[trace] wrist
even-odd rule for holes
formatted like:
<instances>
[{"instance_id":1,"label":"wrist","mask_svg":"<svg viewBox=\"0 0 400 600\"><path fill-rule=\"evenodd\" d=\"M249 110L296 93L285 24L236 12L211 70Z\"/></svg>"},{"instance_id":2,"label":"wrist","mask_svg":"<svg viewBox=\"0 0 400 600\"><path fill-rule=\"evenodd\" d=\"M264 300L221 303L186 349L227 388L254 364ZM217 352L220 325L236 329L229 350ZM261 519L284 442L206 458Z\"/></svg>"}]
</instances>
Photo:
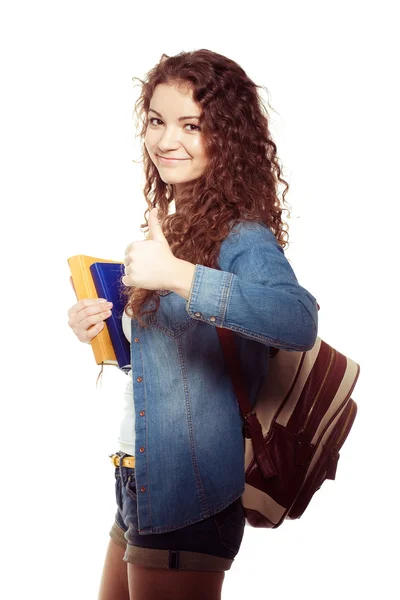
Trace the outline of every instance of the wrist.
<instances>
[{"instance_id":1,"label":"wrist","mask_svg":"<svg viewBox=\"0 0 400 600\"><path fill-rule=\"evenodd\" d=\"M191 287L195 271L195 264L185 260L180 259L176 259L177 262L173 280L170 289L187 300L189 297Z\"/></svg>"}]
</instances>

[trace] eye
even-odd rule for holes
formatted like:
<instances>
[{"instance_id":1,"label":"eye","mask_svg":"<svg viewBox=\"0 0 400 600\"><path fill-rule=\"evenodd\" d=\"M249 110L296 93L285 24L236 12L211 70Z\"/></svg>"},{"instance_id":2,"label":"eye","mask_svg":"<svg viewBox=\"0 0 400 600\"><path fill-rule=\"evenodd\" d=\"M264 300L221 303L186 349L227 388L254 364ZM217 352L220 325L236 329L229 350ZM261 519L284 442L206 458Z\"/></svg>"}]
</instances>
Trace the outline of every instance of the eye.
<instances>
[{"instance_id":1,"label":"eye","mask_svg":"<svg viewBox=\"0 0 400 600\"><path fill-rule=\"evenodd\" d=\"M189 126L190 127L194 127L197 129L193 130L189 130L192 131L199 131L201 130L200 127L194 124L189 123L185 125L185 127Z\"/></svg>"},{"instance_id":2,"label":"eye","mask_svg":"<svg viewBox=\"0 0 400 600\"><path fill-rule=\"evenodd\" d=\"M149 117L148 122L151 126L156 127L160 124L164 124L162 120L158 118L150 118ZM184 127L195 128L187 130L192 132L201 130L199 126L196 125L191 123L187 123Z\"/></svg>"}]
</instances>

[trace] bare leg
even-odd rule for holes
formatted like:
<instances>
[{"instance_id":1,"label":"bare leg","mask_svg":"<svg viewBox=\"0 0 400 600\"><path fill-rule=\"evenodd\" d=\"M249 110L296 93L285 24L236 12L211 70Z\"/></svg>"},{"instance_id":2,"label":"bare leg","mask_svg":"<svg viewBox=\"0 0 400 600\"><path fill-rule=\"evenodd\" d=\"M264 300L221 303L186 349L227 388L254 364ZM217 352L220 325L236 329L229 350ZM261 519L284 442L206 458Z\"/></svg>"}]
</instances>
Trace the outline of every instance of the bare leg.
<instances>
[{"instance_id":1,"label":"bare leg","mask_svg":"<svg viewBox=\"0 0 400 600\"><path fill-rule=\"evenodd\" d=\"M111 537L109 543L107 550L98 596L98 600L130 600L128 584L127 569L127 563L122 560L126 550L117 544L116 544Z\"/></svg>"},{"instance_id":2,"label":"bare leg","mask_svg":"<svg viewBox=\"0 0 400 600\"><path fill-rule=\"evenodd\" d=\"M179 571L146 567L128 562L128 579L130 596L131 600L221 600L221 591L225 575L225 571Z\"/></svg>"}]
</instances>

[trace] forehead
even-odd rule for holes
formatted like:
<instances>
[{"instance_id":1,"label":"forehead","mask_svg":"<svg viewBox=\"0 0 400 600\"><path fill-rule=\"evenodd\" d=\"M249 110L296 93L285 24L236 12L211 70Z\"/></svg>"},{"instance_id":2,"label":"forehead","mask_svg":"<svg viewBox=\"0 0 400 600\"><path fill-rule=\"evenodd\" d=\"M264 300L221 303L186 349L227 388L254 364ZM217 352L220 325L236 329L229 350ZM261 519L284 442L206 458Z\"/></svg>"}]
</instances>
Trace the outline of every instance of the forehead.
<instances>
[{"instance_id":1,"label":"forehead","mask_svg":"<svg viewBox=\"0 0 400 600\"><path fill-rule=\"evenodd\" d=\"M156 110L165 116L178 117L185 115L200 115L202 107L193 100L193 93L190 84L186 83L178 84L158 84L154 90L150 103L150 107Z\"/></svg>"}]
</instances>

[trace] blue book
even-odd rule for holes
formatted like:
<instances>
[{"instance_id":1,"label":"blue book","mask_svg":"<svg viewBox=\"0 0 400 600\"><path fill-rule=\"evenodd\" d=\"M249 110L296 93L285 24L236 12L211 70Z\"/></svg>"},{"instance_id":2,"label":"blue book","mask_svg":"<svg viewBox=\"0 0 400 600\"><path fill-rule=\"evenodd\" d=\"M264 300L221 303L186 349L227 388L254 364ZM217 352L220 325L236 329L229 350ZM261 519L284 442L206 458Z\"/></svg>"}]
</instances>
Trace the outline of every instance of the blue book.
<instances>
[{"instance_id":1,"label":"blue book","mask_svg":"<svg viewBox=\"0 0 400 600\"><path fill-rule=\"evenodd\" d=\"M104 298L113 303L112 314L105 322L107 326L112 344L118 364L118 368L127 373L131 368L130 344L125 335L122 328L122 317L126 302L126 298L122 296L121 291L123 285L121 280L124 275L124 264L111 263L105 262L96 262L89 266L91 274L98 296Z\"/></svg>"}]
</instances>

